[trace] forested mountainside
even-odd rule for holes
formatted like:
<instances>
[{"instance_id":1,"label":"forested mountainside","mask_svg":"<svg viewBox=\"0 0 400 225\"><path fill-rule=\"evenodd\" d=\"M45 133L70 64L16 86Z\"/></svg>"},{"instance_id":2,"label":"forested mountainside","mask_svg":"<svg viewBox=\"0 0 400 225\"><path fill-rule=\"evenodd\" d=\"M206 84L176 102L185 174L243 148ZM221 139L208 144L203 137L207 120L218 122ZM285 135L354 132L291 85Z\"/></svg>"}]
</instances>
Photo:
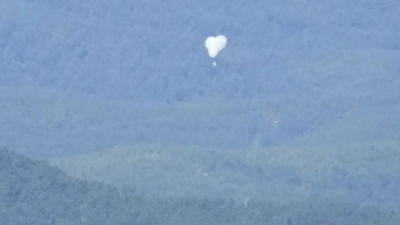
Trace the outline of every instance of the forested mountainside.
<instances>
[{"instance_id":1,"label":"forested mountainside","mask_svg":"<svg viewBox=\"0 0 400 225\"><path fill-rule=\"evenodd\" d=\"M50 166L46 162L32 160L1 147L0 152L0 216L2 224L8 225L85 224L93 225L112 224L201 224L282 224L317 225L325 222L334 225L374 224L397 225L400 221L399 215L392 211L342 202L319 202L315 201L284 203L269 201L250 200L246 203L241 202L192 198L164 198L141 195L128 188L121 190L96 182L87 182L69 177L58 169Z\"/></svg>"},{"instance_id":2,"label":"forested mountainside","mask_svg":"<svg viewBox=\"0 0 400 225\"><path fill-rule=\"evenodd\" d=\"M343 118L364 113L368 114L359 124L370 123L368 129L363 132L367 140L378 135L387 140L398 137L400 106L399 48L400 26L398 17L400 4L397 0L357 1L337 0L312 4L308 0L288 1L269 0L247 2L244 6L242 1L214 1L184 0L167 3L160 0L152 1L95 0L88 1L16 0L0 2L0 121L1 143L34 157L46 158L105 149L122 144L136 143L194 145L227 149L248 147L257 135L265 146L275 146L306 135L316 130L323 130L342 122ZM218 66L213 68L203 43L208 35L226 34L229 43L216 59ZM344 133L352 128L344 125L337 127ZM350 140L355 133L346 133ZM276 120L279 126L272 126Z\"/></svg>"},{"instance_id":3,"label":"forested mountainside","mask_svg":"<svg viewBox=\"0 0 400 225\"><path fill-rule=\"evenodd\" d=\"M400 142L383 141L366 143L360 145L348 143L334 146L310 145L302 146L302 142L294 144L270 148L258 146L226 152L216 148L203 148L161 145L142 145L120 146L104 151L54 159L50 161L51 165L59 167L69 175L92 181L101 181L119 187L133 187L140 192L168 197L192 197L218 199L234 199L240 201L247 198L256 199L266 199L278 201L307 201L311 199L321 201L330 201L345 200L359 204L371 204L377 207L387 207L400 211L400 195L398 191L400 184L400 177L399 150Z\"/></svg>"},{"instance_id":4,"label":"forested mountainside","mask_svg":"<svg viewBox=\"0 0 400 225\"><path fill-rule=\"evenodd\" d=\"M0 144L16 151L0 150L0 219L6 224L203 224L284 224L288 225L351 224L399 225L400 150L400 2L396 0L343 0L321 1L299 0L260 0L244 2L237 0L206 1L200 0L153 1L139 0L15 0L0 2ZM227 37L227 45L215 59L209 58L204 44L205 38L222 34Z\"/></svg>"}]
</instances>

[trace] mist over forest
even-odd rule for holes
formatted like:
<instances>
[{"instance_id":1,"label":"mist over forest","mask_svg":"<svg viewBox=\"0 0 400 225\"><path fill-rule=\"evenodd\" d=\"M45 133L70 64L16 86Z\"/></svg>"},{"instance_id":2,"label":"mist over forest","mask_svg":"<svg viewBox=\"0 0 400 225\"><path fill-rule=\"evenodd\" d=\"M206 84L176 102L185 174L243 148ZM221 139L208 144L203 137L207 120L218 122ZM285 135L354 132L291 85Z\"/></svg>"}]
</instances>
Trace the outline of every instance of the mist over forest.
<instances>
[{"instance_id":1,"label":"mist over forest","mask_svg":"<svg viewBox=\"0 0 400 225\"><path fill-rule=\"evenodd\" d=\"M321 2L308 0L220 1L180 0L172 2L161 1L97 0L14 0L0 2L0 146L4 146L0 153L0 220L7 224L159 224L169 218L167 224L319 224L325 222L335 224L399 224L400 202L400 47L400 2L393 0L336 0ZM226 35L228 45L214 58L209 57L204 42L208 36ZM244 203L254 206L251 211Z\"/></svg>"}]
</instances>

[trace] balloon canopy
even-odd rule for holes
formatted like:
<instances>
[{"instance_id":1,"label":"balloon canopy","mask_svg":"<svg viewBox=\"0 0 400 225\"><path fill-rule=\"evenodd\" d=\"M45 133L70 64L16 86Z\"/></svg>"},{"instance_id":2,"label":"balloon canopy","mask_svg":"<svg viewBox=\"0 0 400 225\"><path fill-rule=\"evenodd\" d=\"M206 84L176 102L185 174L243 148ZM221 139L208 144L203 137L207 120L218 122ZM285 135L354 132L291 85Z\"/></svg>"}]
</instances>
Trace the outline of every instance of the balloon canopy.
<instances>
[{"instance_id":1,"label":"balloon canopy","mask_svg":"<svg viewBox=\"0 0 400 225\"><path fill-rule=\"evenodd\" d=\"M216 37L211 36L206 39L205 44L206 47L208 51L208 53L211 58L215 58L222 49L225 48L225 47L227 43L227 39L225 36L221 35L220 35Z\"/></svg>"}]
</instances>

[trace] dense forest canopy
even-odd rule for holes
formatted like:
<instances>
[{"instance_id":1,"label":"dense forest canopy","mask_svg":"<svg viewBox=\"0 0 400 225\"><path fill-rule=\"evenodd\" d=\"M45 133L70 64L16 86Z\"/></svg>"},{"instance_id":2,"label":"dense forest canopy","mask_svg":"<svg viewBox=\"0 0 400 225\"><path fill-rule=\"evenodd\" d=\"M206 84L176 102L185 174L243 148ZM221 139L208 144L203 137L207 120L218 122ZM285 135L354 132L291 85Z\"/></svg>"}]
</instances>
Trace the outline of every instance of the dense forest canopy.
<instances>
[{"instance_id":1,"label":"dense forest canopy","mask_svg":"<svg viewBox=\"0 0 400 225\"><path fill-rule=\"evenodd\" d=\"M253 200L247 203L219 199L213 200L194 198L165 198L153 196L145 196L137 193L132 189L126 188L122 191L103 184L83 181L69 177L58 169L50 166L41 161L34 161L3 148L0 151L0 210L1 224L9 225L86 224L96 225L109 224L217 224L294 224L307 225L327 223L335 225L370 224L397 225L400 221L400 217L396 212L388 210L380 210L375 207L367 206L360 206L343 202L284 203Z\"/></svg>"},{"instance_id":2,"label":"dense forest canopy","mask_svg":"<svg viewBox=\"0 0 400 225\"><path fill-rule=\"evenodd\" d=\"M238 148L250 145L257 135L265 146L275 145L307 134L315 130L328 129L344 118L351 120L361 112L367 112L373 126L380 126L378 133L371 128L365 131L369 138L379 133L387 138L398 136L399 116L399 43L398 2L394 0L374 1L351 1L339 0L313 4L308 1L254 1L245 5L239 1L208 2L193 0L172 3L160 1L80 1L18 0L0 3L3 12L0 16L0 100L2 129L5 133L0 142L34 157L51 157L104 149L125 143L167 143ZM227 35L229 44L217 57L218 66L214 68L205 48L204 43L206 36L220 34ZM279 120L279 126L276 130L270 123Z\"/></svg>"}]
</instances>

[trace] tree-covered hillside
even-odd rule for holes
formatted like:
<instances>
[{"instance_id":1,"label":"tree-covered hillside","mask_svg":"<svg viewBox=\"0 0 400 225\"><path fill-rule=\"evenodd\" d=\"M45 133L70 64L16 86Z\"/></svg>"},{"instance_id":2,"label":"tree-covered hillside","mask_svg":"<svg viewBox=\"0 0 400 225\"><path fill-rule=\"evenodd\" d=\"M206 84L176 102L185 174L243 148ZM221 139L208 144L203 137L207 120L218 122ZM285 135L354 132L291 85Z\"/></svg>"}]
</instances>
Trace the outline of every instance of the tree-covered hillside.
<instances>
[{"instance_id":1,"label":"tree-covered hillside","mask_svg":"<svg viewBox=\"0 0 400 225\"><path fill-rule=\"evenodd\" d=\"M383 141L379 142L366 142L361 145L350 143L332 145L328 147L318 143L306 145L300 141L294 144L267 148L260 146L254 146L250 148L227 151L222 151L216 148L204 148L173 146L120 146L104 151L51 160L51 164L56 166L72 176L87 180L101 181L118 187L131 186L144 193L170 197L186 197L190 196L228 199L233 198L240 201L246 198L282 201L307 201L311 199L323 201L346 200L363 204L372 204L378 207L390 207L400 211L400 196L398 190L400 186L400 154L398 150L400 142Z\"/></svg>"},{"instance_id":2,"label":"tree-covered hillside","mask_svg":"<svg viewBox=\"0 0 400 225\"><path fill-rule=\"evenodd\" d=\"M152 196L140 196L130 189L118 190L100 183L86 182L68 177L59 170L40 161L34 161L3 148L0 151L0 216L2 225L45 225L60 224L69 225L86 224L90 225L139 224L161 224L168 225L183 224L194 225L209 224L213 225L230 224L256 224L317 225L321 224L344 225L364 224L379 225L397 225L400 221L399 215L392 211L342 202L321 202L315 201L284 203L269 201L250 200L246 203L242 202L188 198L163 198Z\"/></svg>"},{"instance_id":3,"label":"tree-covered hillside","mask_svg":"<svg viewBox=\"0 0 400 225\"><path fill-rule=\"evenodd\" d=\"M349 114L367 111L374 120L365 132L369 135L375 131L388 140L397 137L392 127L399 127L400 104L399 51L400 24L398 19L400 4L397 0L365 1L340 0L320 2L304 0L289 1L271 0L246 2L229 0L219 1L181 0L173 3L162 1L91 0L87 1L15 0L0 2L0 131L4 136L0 137L0 143L14 148L27 155L38 157L52 157L110 148L118 144L145 143L189 144L227 149L247 147L257 135L265 147L281 144L336 123ZM206 36L222 34L228 36L228 45L216 59L218 66L214 69L203 44ZM278 128L271 126L274 121L279 121ZM380 117L383 110L386 117ZM359 121L363 124L370 121Z\"/></svg>"}]
</instances>

